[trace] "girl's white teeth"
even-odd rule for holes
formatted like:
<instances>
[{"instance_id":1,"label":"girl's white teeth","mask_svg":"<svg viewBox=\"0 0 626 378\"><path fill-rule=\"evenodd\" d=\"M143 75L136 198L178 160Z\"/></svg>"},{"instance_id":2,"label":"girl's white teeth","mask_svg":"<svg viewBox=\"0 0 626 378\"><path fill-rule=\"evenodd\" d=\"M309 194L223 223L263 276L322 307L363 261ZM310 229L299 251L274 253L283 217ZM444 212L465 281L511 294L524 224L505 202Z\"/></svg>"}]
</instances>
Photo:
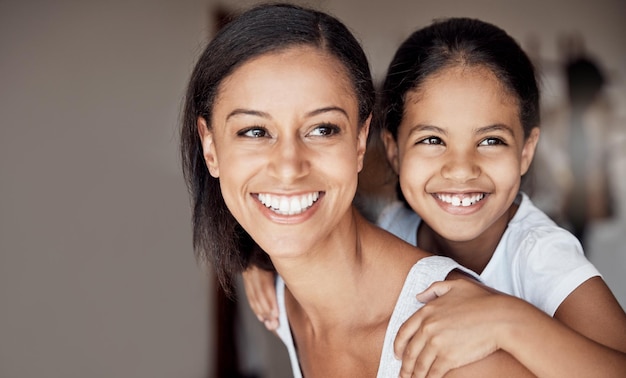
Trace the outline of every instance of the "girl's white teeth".
<instances>
[{"instance_id":1,"label":"girl's white teeth","mask_svg":"<svg viewBox=\"0 0 626 378\"><path fill-rule=\"evenodd\" d=\"M479 193L481 194L476 194L468 196L464 195L460 195L438 194L436 195L438 199L442 201L450 204L454 206L458 206L467 207L472 205L476 203L485 198L485 193Z\"/></svg>"},{"instance_id":2,"label":"girl's white teeth","mask_svg":"<svg viewBox=\"0 0 626 378\"><path fill-rule=\"evenodd\" d=\"M258 198L261 203L271 210L282 215L294 215L302 213L313 205L319 198L319 191L297 196L280 196L267 193L259 193Z\"/></svg>"}]
</instances>

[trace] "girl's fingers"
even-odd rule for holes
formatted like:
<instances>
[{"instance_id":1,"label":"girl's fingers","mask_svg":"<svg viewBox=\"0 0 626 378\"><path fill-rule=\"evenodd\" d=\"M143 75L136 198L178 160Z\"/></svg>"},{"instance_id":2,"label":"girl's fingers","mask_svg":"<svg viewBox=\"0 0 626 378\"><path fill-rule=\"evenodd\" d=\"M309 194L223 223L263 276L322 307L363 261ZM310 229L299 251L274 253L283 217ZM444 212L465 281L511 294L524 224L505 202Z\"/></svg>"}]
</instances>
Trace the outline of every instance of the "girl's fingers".
<instances>
[{"instance_id":1,"label":"girl's fingers","mask_svg":"<svg viewBox=\"0 0 626 378\"><path fill-rule=\"evenodd\" d=\"M430 360L434 359L436 356L431 353L426 349L424 340L416 335L416 336L412 338L406 347L402 356L402 363L400 373L400 377L404 378L417 377L426 377L430 366Z\"/></svg>"},{"instance_id":2,"label":"girl's fingers","mask_svg":"<svg viewBox=\"0 0 626 378\"><path fill-rule=\"evenodd\" d=\"M278 315L276 294L274 284L275 280L274 273L252 266L243 272L244 287L250 308L257 317L257 319L265 325L268 330L275 330L278 326Z\"/></svg>"},{"instance_id":3,"label":"girl's fingers","mask_svg":"<svg viewBox=\"0 0 626 378\"><path fill-rule=\"evenodd\" d=\"M417 300L423 303L427 303L437 298L446 294L452 289L451 284L452 281L439 281L432 284L425 290L416 296Z\"/></svg>"},{"instance_id":4,"label":"girl's fingers","mask_svg":"<svg viewBox=\"0 0 626 378\"><path fill-rule=\"evenodd\" d=\"M396 359L402 359L404 360L405 350L409 342L414 338L422 323L421 313L418 311L410 317L402 324L397 333L396 337L394 341L394 352Z\"/></svg>"}]
</instances>

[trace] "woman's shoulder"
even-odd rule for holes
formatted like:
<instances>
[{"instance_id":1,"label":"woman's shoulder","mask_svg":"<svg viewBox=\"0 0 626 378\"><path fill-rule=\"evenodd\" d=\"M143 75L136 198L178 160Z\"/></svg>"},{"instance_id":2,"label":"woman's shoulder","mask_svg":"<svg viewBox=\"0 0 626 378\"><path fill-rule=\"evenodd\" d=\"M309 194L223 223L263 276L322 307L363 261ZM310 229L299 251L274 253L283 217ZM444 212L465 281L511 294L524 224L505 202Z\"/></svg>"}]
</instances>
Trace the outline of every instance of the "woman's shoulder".
<instances>
[{"instance_id":1,"label":"woman's shoulder","mask_svg":"<svg viewBox=\"0 0 626 378\"><path fill-rule=\"evenodd\" d=\"M389 231L371 223L367 232L367 236L370 240L371 245L380 250L391 255L400 255L405 257L413 263L411 264L417 263L420 259L431 256L433 255L413 245Z\"/></svg>"},{"instance_id":2,"label":"woman's shoulder","mask_svg":"<svg viewBox=\"0 0 626 378\"><path fill-rule=\"evenodd\" d=\"M420 259L415 265L413 274L426 277L426 280L439 281L447 279L468 278L479 280L479 276L469 269L461 265L454 260L448 257L432 255Z\"/></svg>"}]
</instances>

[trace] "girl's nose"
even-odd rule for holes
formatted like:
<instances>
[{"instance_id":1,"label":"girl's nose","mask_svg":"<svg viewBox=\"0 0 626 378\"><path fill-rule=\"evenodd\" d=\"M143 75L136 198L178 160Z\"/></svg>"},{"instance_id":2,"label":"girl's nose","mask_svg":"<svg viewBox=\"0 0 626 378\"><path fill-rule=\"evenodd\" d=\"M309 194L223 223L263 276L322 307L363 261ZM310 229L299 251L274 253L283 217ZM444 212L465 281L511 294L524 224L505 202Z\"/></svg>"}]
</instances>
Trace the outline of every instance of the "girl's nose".
<instances>
[{"instance_id":1,"label":"girl's nose","mask_svg":"<svg viewBox=\"0 0 626 378\"><path fill-rule=\"evenodd\" d=\"M462 152L451 152L442 167L441 173L444 178L460 183L464 183L477 178L480 173L480 168L476 161L475 157L472 153Z\"/></svg>"}]
</instances>

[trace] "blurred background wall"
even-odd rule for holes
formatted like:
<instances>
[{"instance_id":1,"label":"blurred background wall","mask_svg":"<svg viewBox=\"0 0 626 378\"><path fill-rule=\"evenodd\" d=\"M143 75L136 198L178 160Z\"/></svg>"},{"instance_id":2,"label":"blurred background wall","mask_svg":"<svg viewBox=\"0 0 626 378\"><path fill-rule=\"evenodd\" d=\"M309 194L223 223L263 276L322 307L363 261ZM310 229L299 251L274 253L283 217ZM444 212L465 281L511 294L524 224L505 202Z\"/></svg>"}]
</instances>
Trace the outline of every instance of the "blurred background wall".
<instances>
[{"instance_id":1,"label":"blurred background wall","mask_svg":"<svg viewBox=\"0 0 626 378\"><path fill-rule=\"evenodd\" d=\"M158 377L206 377L211 362L208 276L196 266L191 247L189 204L179 166L176 141L181 98L194 58L208 37L207 2L194 0L168 1L14 1L0 0L0 378Z\"/></svg>"},{"instance_id":2,"label":"blurred background wall","mask_svg":"<svg viewBox=\"0 0 626 378\"><path fill-rule=\"evenodd\" d=\"M177 127L185 84L197 56L215 28L217 9L235 12L257 1L168 0L84 1L59 0L0 0L0 378L53 377L212 377L216 356L213 288L211 274L196 266L191 247L189 202L180 171L177 150ZM601 70L604 80L599 96L604 100L584 115L593 179L591 209L585 228L585 249L622 303L626 305L626 280L622 273L626 266L626 181L626 44L625 3L621 0L490 1L486 0L403 1L326 0L302 2L335 14L353 29L369 55L376 81L380 81L396 47L413 30L443 16L475 16L503 27L525 47L540 68L544 99L544 124L534 197L539 205L567 224L567 215L563 213L564 191L574 179L563 144L570 114L565 63L583 53ZM239 331L241 377L289 377L282 346L253 320L245 303L238 303L243 317Z\"/></svg>"}]
</instances>

